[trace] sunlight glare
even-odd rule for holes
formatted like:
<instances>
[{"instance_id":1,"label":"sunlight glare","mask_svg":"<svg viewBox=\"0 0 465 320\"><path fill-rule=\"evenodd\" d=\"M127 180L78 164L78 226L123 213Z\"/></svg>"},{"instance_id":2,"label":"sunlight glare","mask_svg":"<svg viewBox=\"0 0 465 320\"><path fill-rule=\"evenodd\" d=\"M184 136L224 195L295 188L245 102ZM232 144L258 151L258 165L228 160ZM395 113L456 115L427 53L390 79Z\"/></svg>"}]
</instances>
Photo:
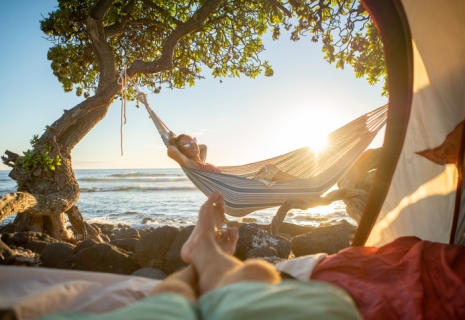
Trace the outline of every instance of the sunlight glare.
<instances>
[{"instance_id":1,"label":"sunlight glare","mask_svg":"<svg viewBox=\"0 0 465 320\"><path fill-rule=\"evenodd\" d=\"M299 143L300 147L305 146L309 146L313 151L318 152L324 148L327 144L327 135L334 130L334 116L320 109L316 110L312 109L305 110L289 121L294 124L297 143Z\"/></svg>"}]
</instances>

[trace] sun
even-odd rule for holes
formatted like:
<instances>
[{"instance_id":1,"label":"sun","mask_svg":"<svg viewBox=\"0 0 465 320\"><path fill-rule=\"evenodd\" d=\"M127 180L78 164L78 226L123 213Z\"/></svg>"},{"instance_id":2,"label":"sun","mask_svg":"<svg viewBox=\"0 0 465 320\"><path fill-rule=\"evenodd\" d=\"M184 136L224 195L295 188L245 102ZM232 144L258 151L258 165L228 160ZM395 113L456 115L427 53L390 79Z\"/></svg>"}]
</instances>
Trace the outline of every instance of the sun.
<instances>
[{"instance_id":1,"label":"sun","mask_svg":"<svg viewBox=\"0 0 465 320\"><path fill-rule=\"evenodd\" d=\"M284 114L280 114L280 118L283 130L272 130L268 132L270 141L273 141L273 155L282 154L307 146L316 153L320 152L328 144L328 134L335 130L341 125L340 116L331 111L335 108L326 108L322 105L312 108L307 105L302 105L293 108ZM272 155L271 152L267 155Z\"/></svg>"},{"instance_id":2,"label":"sun","mask_svg":"<svg viewBox=\"0 0 465 320\"><path fill-rule=\"evenodd\" d=\"M294 127L296 131L296 142L300 144L300 146L308 146L315 152L319 152L327 145L328 141L327 137L330 132L334 130L335 126L334 121L335 117L327 112L323 108L317 109L310 109L302 108L301 111L297 117L292 117L289 122L294 123Z\"/></svg>"},{"instance_id":3,"label":"sun","mask_svg":"<svg viewBox=\"0 0 465 320\"><path fill-rule=\"evenodd\" d=\"M327 135L320 136L320 133L318 132L314 133L309 135L310 137L308 145L313 151L317 153L323 149L327 144L328 140L327 139Z\"/></svg>"}]
</instances>

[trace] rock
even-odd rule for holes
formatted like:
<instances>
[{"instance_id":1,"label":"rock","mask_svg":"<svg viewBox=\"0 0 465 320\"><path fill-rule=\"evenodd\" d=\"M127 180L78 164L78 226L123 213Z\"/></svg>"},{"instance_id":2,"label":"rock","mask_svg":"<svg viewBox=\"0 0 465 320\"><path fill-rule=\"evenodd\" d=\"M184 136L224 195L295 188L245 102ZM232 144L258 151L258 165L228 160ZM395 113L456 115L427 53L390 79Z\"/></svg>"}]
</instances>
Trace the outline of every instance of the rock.
<instances>
[{"instance_id":1,"label":"rock","mask_svg":"<svg viewBox=\"0 0 465 320\"><path fill-rule=\"evenodd\" d=\"M341 250L350 246L350 237L346 226L342 224L337 224L335 225L327 226L315 228L313 231L306 234L297 236L292 239L292 250L296 257L310 254L323 253L334 254Z\"/></svg>"},{"instance_id":2,"label":"rock","mask_svg":"<svg viewBox=\"0 0 465 320\"><path fill-rule=\"evenodd\" d=\"M195 226L194 225L183 228L185 229L181 230L174 240L169 250L166 255L166 261L164 266L164 270L169 274L170 274L187 265L181 258L181 249L183 245L187 240L192 232Z\"/></svg>"},{"instance_id":3,"label":"rock","mask_svg":"<svg viewBox=\"0 0 465 320\"><path fill-rule=\"evenodd\" d=\"M118 274L124 274L128 275L131 274L140 268L139 264L124 251L116 247L106 243L96 243L95 245L78 250L78 252L72 255L66 260L66 264L72 269L77 270L103 272Z\"/></svg>"},{"instance_id":4,"label":"rock","mask_svg":"<svg viewBox=\"0 0 465 320\"><path fill-rule=\"evenodd\" d=\"M10 247L2 241L0 239L0 265L5 264L9 264L13 263L15 258L14 257L15 255L12 249L10 249Z\"/></svg>"},{"instance_id":5,"label":"rock","mask_svg":"<svg viewBox=\"0 0 465 320\"><path fill-rule=\"evenodd\" d=\"M97 224L93 223L94 224L90 224L91 227L95 229L95 230L98 234L102 234L102 232L100 228Z\"/></svg>"},{"instance_id":6,"label":"rock","mask_svg":"<svg viewBox=\"0 0 465 320\"><path fill-rule=\"evenodd\" d=\"M154 219L149 217L145 217L144 219L143 217L142 224L147 224L149 222L153 222L156 220Z\"/></svg>"},{"instance_id":7,"label":"rock","mask_svg":"<svg viewBox=\"0 0 465 320\"><path fill-rule=\"evenodd\" d=\"M132 274L132 275L142 277L159 280L162 280L166 278L167 276L164 272L158 269L149 267L145 267L147 268L143 268L139 269Z\"/></svg>"},{"instance_id":8,"label":"rock","mask_svg":"<svg viewBox=\"0 0 465 320\"><path fill-rule=\"evenodd\" d=\"M357 227L356 227L348 222L347 220L343 219L344 220L340 220L337 224L339 224L345 229L346 229L349 234L355 234Z\"/></svg>"},{"instance_id":9,"label":"rock","mask_svg":"<svg viewBox=\"0 0 465 320\"><path fill-rule=\"evenodd\" d=\"M280 227L279 231L281 232L279 233L285 233L290 235L293 237L298 235L307 233L312 231L315 227L311 226L302 226L294 224L288 223L283 223Z\"/></svg>"},{"instance_id":10,"label":"rock","mask_svg":"<svg viewBox=\"0 0 465 320\"><path fill-rule=\"evenodd\" d=\"M110 224L94 223L93 222L92 226L96 226L100 229L101 233L106 234L107 234L111 233L114 229L115 228L114 225Z\"/></svg>"},{"instance_id":11,"label":"rock","mask_svg":"<svg viewBox=\"0 0 465 320\"><path fill-rule=\"evenodd\" d=\"M118 222L117 228L129 228L130 226L125 224L119 223Z\"/></svg>"},{"instance_id":12,"label":"rock","mask_svg":"<svg viewBox=\"0 0 465 320\"><path fill-rule=\"evenodd\" d=\"M110 244L115 246L126 251L135 252L135 247L137 243L139 240L139 238L128 238L126 239L119 239L111 241Z\"/></svg>"},{"instance_id":13,"label":"rock","mask_svg":"<svg viewBox=\"0 0 465 320\"><path fill-rule=\"evenodd\" d=\"M248 251L247 254L247 258L254 258L267 257L278 256L278 253L276 249L269 247L257 247L259 248L254 248Z\"/></svg>"},{"instance_id":14,"label":"rock","mask_svg":"<svg viewBox=\"0 0 465 320\"><path fill-rule=\"evenodd\" d=\"M41 254L45 247L52 243L58 242L59 241L45 234L38 232L34 232L28 231L29 232L6 233L1 235L1 240L9 246L21 246L34 252Z\"/></svg>"},{"instance_id":15,"label":"rock","mask_svg":"<svg viewBox=\"0 0 465 320\"><path fill-rule=\"evenodd\" d=\"M0 226L0 234L7 233L12 233L13 231L13 223L8 223L8 224Z\"/></svg>"},{"instance_id":16,"label":"rock","mask_svg":"<svg viewBox=\"0 0 465 320\"><path fill-rule=\"evenodd\" d=\"M100 234L100 236L102 239L102 240L106 242L110 242L111 241L109 237L105 234Z\"/></svg>"},{"instance_id":17,"label":"rock","mask_svg":"<svg viewBox=\"0 0 465 320\"><path fill-rule=\"evenodd\" d=\"M94 240L90 239L86 239L80 243L74 248L73 253L77 253L82 250L85 249L89 248L99 243Z\"/></svg>"},{"instance_id":18,"label":"rock","mask_svg":"<svg viewBox=\"0 0 465 320\"><path fill-rule=\"evenodd\" d=\"M140 239L140 235L137 229L133 228L125 228L127 229L122 229L114 230L114 233L115 239L111 239L114 240L125 239L132 238L136 238Z\"/></svg>"},{"instance_id":19,"label":"rock","mask_svg":"<svg viewBox=\"0 0 465 320\"><path fill-rule=\"evenodd\" d=\"M274 265L280 262L287 260L288 259L283 259L277 256L271 256L267 257L261 257L260 259L264 260Z\"/></svg>"},{"instance_id":20,"label":"rock","mask_svg":"<svg viewBox=\"0 0 465 320\"><path fill-rule=\"evenodd\" d=\"M22 245L28 242L29 240L29 239L28 235L24 232L18 232L14 234L13 239L17 246L18 245Z\"/></svg>"},{"instance_id":21,"label":"rock","mask_svg":"<svg viewBox=\"0 0 465 320\"><path fill-rule=\"evenodd\" d=\"M252 249L262 247L270 248L274 248L277 252L279 257L286 259L289 255L291 251L291 242L283 237L270 235L270 234L264 231L256 224L243 224L239 229L239 239L237 244L235 256L241 260L245 260L247 257L247 253Z\"/></svg>"},{"instance_id":22,"label":"rock","mask_svg":"<svg viewBox=\"0 0 465 320\"><path fill-rule=\"evenodd\" d=\"M150 227L148 228L140 229L138 230L141 237L144 235L149 233L153 231L154 230L156 229L152 227Z\"/></svg>"},{"instance_id":23,"label":"rock","mask_svg":"<svg viewBox=\"0 0 465 320\"><path fill-rule=\"evenodd\" d=\"M312 226L302 226L284 222L281 226L279 231L281 236L281 232L282 233L291 235L292 237L298 235L307 233L313 230L315 228ZM231 221L227 223L228 228L229 227L234 227L239 228L243 225L246 225L246 223L242 223L235 221ZM257 224L261 229L267 232L269 232L270 228L270 225L259 225Z\"/></svg>"},{"instance_id":24,"label":"rock","mask_svg":"<svg viewBox=\"0 0 465 320\"><path fill-rule=\"evenodd\" d=\"M53 243L47 246L43 251L41 256L42 266L52 268L66 268L66 261L73 253L75 246L68 243L60 242L56 242L58 243Z\"/></svg>"},{"instance_id":25,"label":"rock","mask_svg":"<svg viewBox=\"0 0 465 320\"><path fill-rule=\"evenodd\" d=\"M179 229L169 226L165 226L156 229L149 233L144 235L135 246L135 252L138 261L142 267L151 267L159 269L163 269L166 259L166 255L179 232Z\"/></svg>"}]
</instances>

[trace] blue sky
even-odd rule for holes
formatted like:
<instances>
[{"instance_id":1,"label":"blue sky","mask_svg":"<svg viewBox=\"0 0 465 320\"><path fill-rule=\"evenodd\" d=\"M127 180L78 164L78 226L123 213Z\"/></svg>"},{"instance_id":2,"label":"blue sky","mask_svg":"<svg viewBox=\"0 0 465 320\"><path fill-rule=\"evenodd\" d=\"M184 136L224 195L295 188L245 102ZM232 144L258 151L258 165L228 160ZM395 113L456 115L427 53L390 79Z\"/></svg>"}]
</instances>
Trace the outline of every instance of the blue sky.
<instances>
[{"instance_id":1,"label":"blue sky","mask_svg":"<svg viewBox=\"0 0 465 320\"><path fill-rule=\"evenodd\" d=\"M320 43L313 44L308 37L304 37L298 42L292 42L284 33L279 41L271 41L271 35L267 35L264 40L266 51L261 55L261 59L270 61L275 71L273 77L222 79L222 83L210 76L209 70L204 69L208 79L197 82L196 86L178 90L162 89L161 95L150 94L148 98L152 108L175 133L190 133L209 146L208 161L218 165L232 165L258 161L316 142L326 134L365 113L386 103L388 98L381 97L381 84L370 86L365 79L356 79L352 69L340 70L324 61ZM0 40L2 44L0 64L2 75L0 79L1 109L0 126L1 130L0 151L9 150L19 153L30 148L29 141L34 134L41 134L46 126L51 124L62 115L64 109L70 109L83 100L72 93L64 93L60 84L53 75L46 56L50 43L44 39L39 27L39 20L54 8L57 2L47 0L2 2L0 13ZM166 156L166 150L152 122L143 108L137 109L134 103L127 103L127 123L124 128L124 156L120 156L120 100L111 106L107 116L73 149L73 168L159 168L176 167L176 163ZM371 146L381 146L383 137L381 133ZM0 169L9 169L2 164Z\"/></svg>"}]
</instances>

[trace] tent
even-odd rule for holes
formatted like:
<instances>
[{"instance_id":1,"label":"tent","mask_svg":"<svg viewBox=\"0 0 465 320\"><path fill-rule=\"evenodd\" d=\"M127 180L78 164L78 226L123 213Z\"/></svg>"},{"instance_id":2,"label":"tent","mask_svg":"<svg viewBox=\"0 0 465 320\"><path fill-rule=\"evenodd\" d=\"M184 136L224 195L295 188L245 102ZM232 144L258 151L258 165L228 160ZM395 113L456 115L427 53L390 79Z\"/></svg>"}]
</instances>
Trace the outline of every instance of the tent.
<instances>
[{"instance_id":1,"label":"tent","mask_svg":"<svg viewBox=\"0 0 465 320\"><path fill-rule=\"evenodd\" d=\"M344 288L350 293L366 318L382 319L464 318L465 306L462 298L465 293L465 247L454 244L465 244L465 200L462 191L465 103L465 0L436 1L430 0L363 0L365 7L375 20L383 40L389 80L389 107L384 145L372 189L351 248L329 257L323 257L310 277L322 281L327 281ZM147 295L141 290L131 293L131 284L125 284L126 290L120 290L127 278L108 278L96 273L33 269L28 274L34 273L33 282L22 275L22 268L4 267L0 267L0 275L11 280L9 287L4 279L0 292L12 300L13 288L23 288L19 284L28 285L17 295L24 298L42 283L48 284L37 295L62 292L62 287L66 285L63 295L69 296L69 286L78 285L86 290L93 284L102 286L98 293L115 292L116 302L128 301L128 296L139 297ZM108 308L97 303L105 299L92 293L93 302L99 310ZM36 310L25 308L26 317L44 313L44 309ZM75 297L90 298L86 291L74 288ZM46 283L44 279L57 280L61 280L61 287ZM55 312L64 300L54 300ZM71 310L70 303L65 303L66 309ZM311 264L304 261L306 268Z\"/></svg>"},{"instance_id":2,"label":"tent","mask_svg":"<svg viewBox=\"0 0 465 320\"><path fill-rule=\"evenodd\" d=\"M447 243L465 244L465 210L462 189L462 178L464 143L462 126L465 116L465 2L461 0L451 0L439 3L432 0L363 0L364 6L369 11L381 34L384 45L388 76L389 108L384 145L372 189L353 242L354 246L379 246L390 242L399 237L413 235L425 240Z\"/></svg>"}]
</instances>

